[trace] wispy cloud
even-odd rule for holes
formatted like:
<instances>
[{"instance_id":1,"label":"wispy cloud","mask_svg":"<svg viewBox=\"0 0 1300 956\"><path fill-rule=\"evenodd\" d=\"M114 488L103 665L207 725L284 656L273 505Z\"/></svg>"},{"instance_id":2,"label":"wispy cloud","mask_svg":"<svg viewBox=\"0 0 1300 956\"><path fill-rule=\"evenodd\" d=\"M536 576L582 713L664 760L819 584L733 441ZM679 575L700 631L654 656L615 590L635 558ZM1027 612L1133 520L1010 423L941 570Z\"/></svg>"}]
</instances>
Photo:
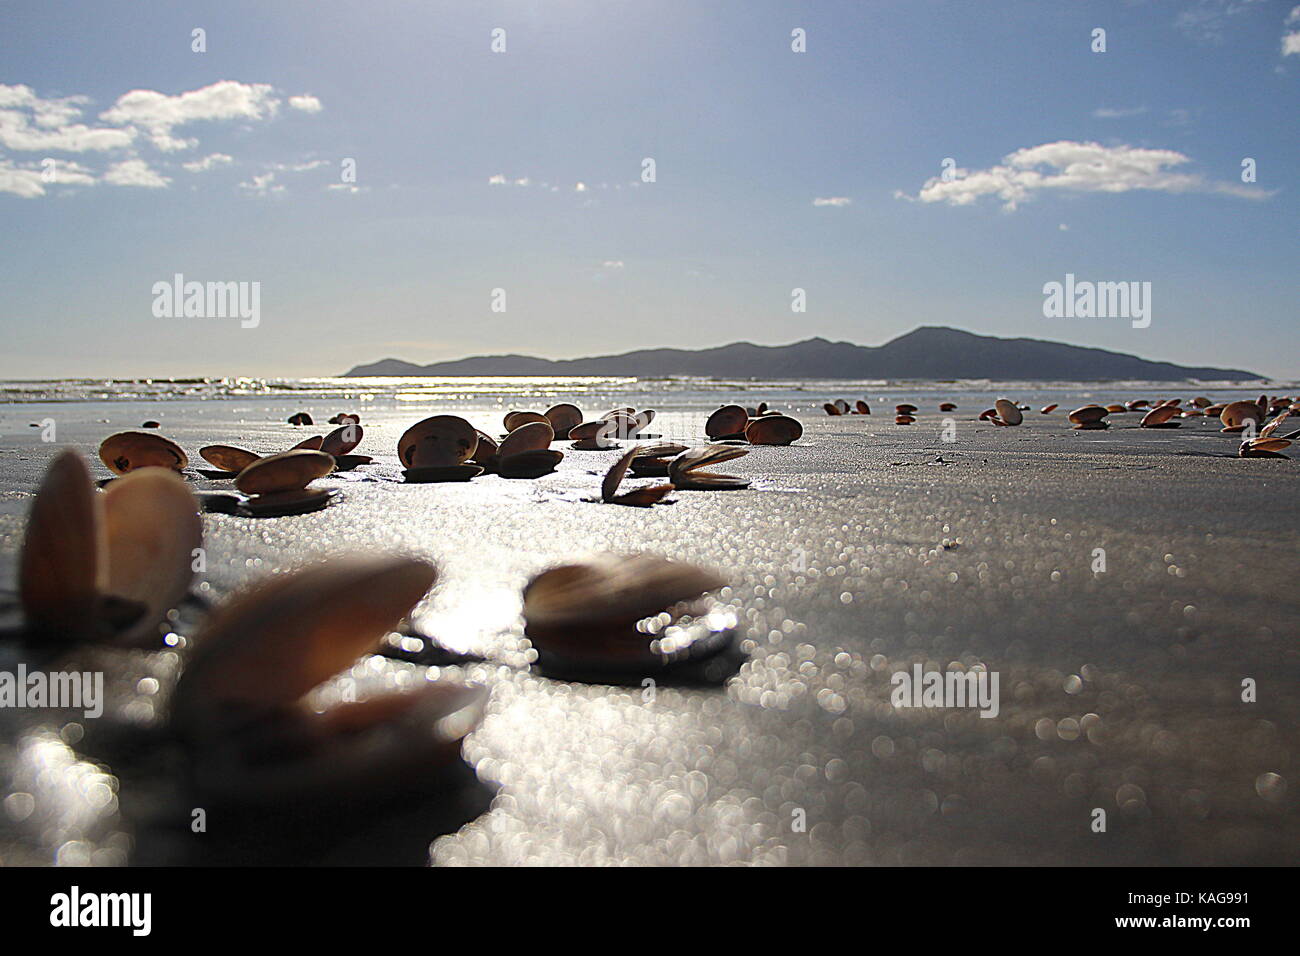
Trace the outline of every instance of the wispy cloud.
<instances>
[{"instance_id":1,"label":"wispy cloud","mask_svg":"<svg viewBox=\"0 0 1300 956\"><path fill-rule=\"evenodd\" d=\"M1144 114L1148 109L1144 106L1129 108L1113 108L1101 107L1093 110L1092 114L1093 118L1102 119L1113 119L1126 118Z\"/></svg>"},{"instance_id":2,"label":"wispy cloud","mask_svg":"<svg viewBox=\"0 0 1300 956\"><path fill-rule=\"evenodd\" d=\"M191 173L205 172L221 165L227 165L233 162L233 156L221 153L213 153L199 160L183 163L182 168Z\"/></svg>"},{"instance_id":3,"label":"wispy cloud","mask_svg":"<svg viewBox=\"0 0 1300 956\"><path fill-rule=\"evenodd\" d=\"M1123 145L1106 147L1094 142L1059 141L1021 149L1006 156L1002 163L980 171L958 170L950 181L937 176L926 181L914 198L898 190L896 198L927 203L942 202L957 206L969 205L985 197L997 197L1008 212L1042 192L1059 191L1079 193L1123 193L1138 190L1172 193L1216 193L1254 199L1266 198L1270 192L1238 183L1209 181L1199 174L1173 171L1191 160L1183 154L1172 150L1147 149Z\"/></svg>"},{"instance_id":4,"label":"wispy cloud","mask_svg":"<svg viewBox=\"0 0 1300 956\"><path fill-rule=\"evenodd\" d=\"M319 99L312 95L304 94L288 97L288 104L290 108L304 112L314 114L322 111L323 105Z\"/></svg>"},{"instance_id":5,"label":"wispy cloud","mask_svg":"<svg viewBox=\"0 0 1300 956\"><path fill-rule=\"evenodd\" d=\"M103 177L104 181L113 185L152 188L165 188L172 180L154 171L143 159L130 159L115 164L106 171Z\"/></svg>"},{"instance_id":6,"label":"wispy cloud","mask_svg":"<svg viewBox=\"0 0 1300 956\"><path fill-rule=\"evenodd\" d=\"M813 199L812 205L816 207L846 207L852 204L852 199L848 197L830 197L828 198L818 197Z\"/></svg>"},{"instance_id":7,"label":"wispy cloud","mask_svg":"<svg viewBox=\"0 0 1300 956\"><path fill-rule=\"evenodd\" d=\"M1253 9L1260 8L1267 0L1194 0L1175 18L1175 27L1197 42L1218 44L1224 41L1226 31L1234 18Z\"/></svg>"},{"instance_id":8,"label":"wispy cloud","mask_svg":"<svg viewBox=\"0 0 1300 956\"><path fill-rule=\"evenodd\" d=\"M1300 56L1300 6L1295 6L1289 12L1284 22L1285 26L1289 28L1282 38L1282 55L1287 56L1295 54Z\"/></svg>"}]
</instances>

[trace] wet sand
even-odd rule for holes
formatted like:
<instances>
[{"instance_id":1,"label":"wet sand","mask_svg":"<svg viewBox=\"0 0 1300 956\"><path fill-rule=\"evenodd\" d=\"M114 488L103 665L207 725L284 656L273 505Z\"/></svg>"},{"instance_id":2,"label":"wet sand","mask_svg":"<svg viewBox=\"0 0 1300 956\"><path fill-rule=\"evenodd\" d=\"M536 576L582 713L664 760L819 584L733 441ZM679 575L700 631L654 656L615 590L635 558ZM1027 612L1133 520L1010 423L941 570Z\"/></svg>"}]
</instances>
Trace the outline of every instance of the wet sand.
<instances>
[{"instance_id":1,"label":"wet sand","mask_svg":"<svg viewBox=\"0 0 1300 956\"><path fill-rule=\"evenodd\" d=\"M605 864L1294 864L1300 860L1296 794L1300 752L1300 609L1295 596L1300 461L1236 459L1236 441L1202 418L1175 430L1139 430L1137 414L1115 415L1109 432L1070 431L1061 410L1008 429L975 422L976 407L958 410L956 442L940 440L942 414L923 410L917 426L899 427L880 408L875 416L833 418L799 408L807 431L795 446L759 448L718 470L755 479L748 492L676 492L673 504L643 510L587 503L616 452L569 452L556 474L537 480L410 486L397 483L396 438L420 411L368 416L362 447L377 464L317 483L343 492L325 512L270 521L206 514L207 568L197 592L210 601L267 572L349 550L402 550L433 558L444 572L415 622L451 647L486 659L454 670L492 689L487 720L465 746L487 811L462 794L383 811L311 849L311 862L362 860L381 843L400 847L402 862ZM105 718L88 722L50 713L0 712L0 799L27 793L0 812L0 856L6 863L160 861L197 851L157 822L170 767L162 758L123 752L124 724L143 733L160 721L185 652L77 651L59 667L104 667L111 695ZM748 661L724 687L621 688L550 681L530 672L519 614L519 590L533 572L598 549L648 550L718 568L734 583L724 597L739 606ZM935 668L981 663L1000 675L1000 714L892 707L890 675L918 663ZM16 553L31 492L55 449L29 431L0 438L0 596L12 600ZM219 420L198 425L163 428L197 460L200 444L235 441L269 452L326 429ZM58 437L93 458L99 439L116 429L69 405ZM355 670L364 685L417 679L417 665L370 657ZM699 438L707 409L660 416L651 431ZM240 859L229 841L197 852L196 860ZM176 631L191 634L200 612L184 609ZM1241 702L1243 678L1258 682L1258 702ZM495 435L500 414L467 415ZM1094 808L1106 810L1107 832L1092 832ZM1106 572L1094 573L1095 548L1105 549ZM227 489L230 483L197 482L195 491Z\"/></svg>"}]
</instances>

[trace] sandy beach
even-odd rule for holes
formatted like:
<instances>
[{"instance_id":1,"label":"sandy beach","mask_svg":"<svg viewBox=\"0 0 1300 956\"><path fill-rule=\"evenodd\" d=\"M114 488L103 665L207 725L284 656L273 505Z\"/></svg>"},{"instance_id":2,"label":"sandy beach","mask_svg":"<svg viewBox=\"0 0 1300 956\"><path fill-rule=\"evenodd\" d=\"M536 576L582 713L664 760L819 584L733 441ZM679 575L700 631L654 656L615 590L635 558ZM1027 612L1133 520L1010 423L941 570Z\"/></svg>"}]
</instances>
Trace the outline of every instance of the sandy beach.
<instances>
[{"instance_id":1,"label":"sandy beach","mask_svg":"<svg viewBox=\"0 0 1300 956\"><path fill-rule=\"evenodd\" d=\"M950 416L922 401L918 424L900 428L888 414L829 418L811 402L790 406L806 430L792 447L756 447L721 470L754 479L749 491L681 492L648 511L590 503L617 452L568 452L554 475L516 482L488 475L466 484L402 485L395 444L404 427L429 412L397 407L365 411L362 447L376 464L317 482L342 492L323 512L271 520L205 514L206 567L193 591L209 604L261 576L346 551L400 551L435 560L442 578L414 616L417 628L473 659L448 669L491 690L487 716L463 750L472 774L451 792L349 821L291 851L299 862L394 862L446 864L1295 864L1300 858L1295 792L1300 743L1300 610L1294 590L1300 474L1294 461L1241 459L1216 420L1192 419L1175 431L1138 429L1139 414L1113 415L1109 431L1070 431L1062 409L1006 429L975 420L983 406L964 401ZM100 721L47 713L0 712L1 857L8 863L242 862L278 859L265 840L192 841L178 820L170 757L141 743L165 720L169 693L189 651L184 646L151 651L75 650L59 666L106 671L109 703ZM732 584L720 596L738 609L746 663L719 687L618 687L547 680L531 670L520 618L520 589L535 572L596 550L649 551L715 568ZM0 597L11 606L25 514L40 476L59 446L78 447L106 479L94 449L110 432L139 425L140 408L88 403L61 406L57 445L40 442L31 406L5 407L0 478ZM310 431L285 425L280 405L252 414L212 401L201 415L167 414L162 431L196 458L199 445L233 440L258 450L285 449ZM981 665L1000 676L1000 712L893 707L890 675L918 664L929 670ZM421 677L423 665L379 656L363 659L352 673L362 687L401 686ZM699 441L712 402L662 412L651 431ZM500 409L462 411L478 428L500 433ZM204 610L188 603L174 631L190 635ZM229 489L229 483L194 480L195 493ZM956 420L956 442L941 440L943 418ZM1245 678L1257 682L1257 702L1241 701ZM1107 811L1106 833L1090 827L1096 807ZM306 406L322 423L334 406Z\"/></svg>"}]
</instances>

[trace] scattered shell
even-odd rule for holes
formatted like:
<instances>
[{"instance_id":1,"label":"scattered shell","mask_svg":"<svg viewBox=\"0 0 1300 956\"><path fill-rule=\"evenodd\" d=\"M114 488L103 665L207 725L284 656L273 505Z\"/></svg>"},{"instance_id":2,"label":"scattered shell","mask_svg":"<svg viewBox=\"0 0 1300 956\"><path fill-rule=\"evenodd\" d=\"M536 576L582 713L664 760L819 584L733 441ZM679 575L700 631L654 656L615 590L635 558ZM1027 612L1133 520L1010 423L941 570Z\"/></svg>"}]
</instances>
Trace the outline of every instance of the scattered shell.
<instances>
[{"instance_id":1,"label":"scattered shell","mask_svg":"<svg viewBox=\"0 0 1300 956\"><path fill-rule=\"evenodd\" d=\"M338 425L346 425L348 424L359 425L361 421L360 416L354 413L339 413L329 418L328 423Z\"/></svg>"},{"instance_id":2,"label":"scattered shell","mask_svg":"<svg viewBox=\"0 0 1300 956\"><path fill-rule=\"evenodd\" d=\"M1126 413L1128 410L1126 406L1116 403L1106 406L1108 412L1114 414Z\"/></svg>"},{"instance_id":3,"label":"scattered shell","mask_svg":"<svg viewBox=\"0 0 1300 956\"><path fill-rule=\"evenodd\" d=\"M562 440L568 437L570 429L582 422L582 413L574 404L561 403L552 406L544 414L554 430L555 437Z\"/></svg>"},{"instance_id":4,"label":"scattered shell","mask_svg":"<svg viewBox=\"0 0 1300 956\"><path fill-rule=\"evenodd\" d=\"M618 494L618 488L633 461L644 454L644 446L635 446L627 451L608 471L602 483L601 497L604 502L640 507L650 507L674 489L672 483L639 488L627 493Z\"/></svg>"},{"instance_id":5,"label":"scattered shell","mask_svg":"<svg viewBox=\"0 0 1300 956\"><path fill-rule=\"evenodd\" d=\"M842 413L838 407L832 403L824 403L823 407L827 414L831 416L840 416Z\"/></svg>"},{"instance_id":6,"label":"scattered shell","mask_svg":"<svg viewBox=\"0 0 1300 956\"><path fill-rule=\"evenodd\" d=\"M906 414L897 414L895 420L895 424L900 425L909 425L914 424L916 420L914 416Z\"/></svg>"},{"instance_id":7,"label":"scattered shell","mask_svg":"<svg viewBox=\"0 0 1300 956\"><path fill-rule=\"evenodd\" d=\"M982 411L978 417L980 421L991 420L997 417L997 409L992 408Z\"/></svg>"},{"instance_id":8,"label":"scattered shell","mask_svg":"<svg viewBox=\"0 0 1300 956\"><path fill-rule=\"evenodd\" d=\"M755 419L749 422L744 432L745 439L755 445L788 445L800 438L803 432L802 424L792 417L774 414Z\"/></svg>"},{"instance_id":9,"label":"scattered shell","mask_svg":"<svg viewBox=\"0 0 1300 956\"><path fill-rule=\"evenodd\" d=\"M578 679L641 677L649 669L659 670L711 658L733 646L737 616L705 599L706 594L723 586L726 581L711 571L647 554L628 556L601 554L586 562L552 568L534 577L524 590L525 633L537 652L539 665L548 672Z\"/></svg>"},{"instance_id":10,"label":"scattered shell","mask_svg":"<svg viewBox=\"0 0 1300 956\"><path fill-rule=\"evenodd\" d=\"M704 467L743 456L748 453L748 449L739 446L710 444L689 449L674 459L669 466L669 480L678 490L726 490L747 488L750 483L747 479L703 471Z\"/></svg>"},{"instance_id":11,"label":"scattered shell","mask_svg":"<svg viewBox=\"0 0 1300 956\"><path fill-rule=\"evenodd\" d=\"M331 432L323 438L320 450L325 453L337 458L348 454L360 444L364 433L362 427L357 424L351 423L342 426Z\"/></svg>"},{"instance_id":12,"label":"scattered shell","mask_svg":"<svg viewBox=\"0 0 1300 956\"><path fill-rule=\"evenodd\" d=\"M295 445L289 450L321 450L325 436L317 435L303 440Z\"/></svg>"},{"instance_id":13,"label":"scattered shell","mask_svg":"<svg viewBox=\"0 0 1300 956\"><path fill-rule=\"evenodd\" d=\"M954 403L948 402L944 402L939 404L939 410L943 412L948 412L956 410L958 406Z\"/></svg>"},{"instance_id":14,"label":"scattered shell","mask_svg":"<svg viewBox=\"0 0 1300 956\"><path fill-rule=\"evenodd\" d=\"M749 417L743 406L732 404L722 406L713 412L708 418L705 425L705 435L711 439L721 439L741 437L748 425ZM838 414L843 414L843 410L838 410Z\"/></svg>"},{"instance_id":15,"label":"scattered shell","mask_svg":"<svg viewBox=\"0 0 1300 956\"><path fill-rule=\"evenodd\" d=\"M1220 419L1223 425L1222 432L1227 433L1235 433L1243 431L1247 428L1247 422L1253 422L1257 428L1265 416L1264 406L1267 404L1245 401L1236 401L1225 406L1220 413Z\"/></svg>"},{"instance_id":16,"label":"scattered shell","mask_svg":"<svg viewBox=\"0 0 1300 956\"><path fill-rule=\"evenodd\" d=\"M297 426L304 426L314 424L312 417L307 412L300 412L293 415L287 420L289 424Z\"/></svg>"},{"instance_id":17,"label":"scattered shell","mask_svg":"<svg viewBox=\"0 0 1300 956\"><path fill-rule=\"evenodd\" d=\"M499 459L504 460L512 456L525 452L547 449L555 438L555 433L548 421L543 418L541 421L532 421L516 426L499 445L497 455Z\"/></svg>"},{"instance_id":18,"label":"scattered shell","mask_svg":"<svg viewBox=\"0 0 1300 956\"><path fill-rule=\"evenodd\" d=\"M1094 423L1102 421L1109 413L1108 409L1098 405L1085 405L1069 413L1068 420L1072 423L1078 425Z\"/></svg>"},{"instance_id":19,"label":"scattered shell","mask_svg":"<svg viewBox=\"0 0 1300 956\"><path fill-rule=\"evenodd\" d=\"M476 430L478 441L472 460L476 464L486 468L498 451L498 444L494 439L483 432Z\"/></svg>"},{"instance_id":20,"label":"scattered shell","mask_svg":"<svg viewBox=\"0 0 1300 956\"><path fill-rule=\"evenodd\" d=\"M1179 408L1171 403L1150 409L1140 422L1140 426L1146 428L1173 428L1181 426L1181 422L1171 420L1181 413Z\"/></svg>"},{"instance_id":21,"label":"scattered shell","mask_svg":"<svg viewBox=\"0 0 1300 956\"><path fill-rule=\"evenodd\" d=\"M404 478L407 483L434 483L460 481L468 481L484 473L485 467L471 462L457 465L441 466L431 466L411 468L403 471Z\"/></svg>"},{"instance_id":22,"label":"scattered shell","mask_svg":"<svg viewBox=\"0 0 1300 956\"><path fill-rule=\"evenodd\" d=\"M1043 407L1040 411L1041 414L1048 414L1052 413L1055 409L1059 407L1058 404L1053 403Z\"/></svg>"},{"instance_id":23,"label":"scattered shell","mask_svg":"<svg viewBox=\"0 0 1300 956\"><path fill-rule=\"evenodd\" d=\"M917 406L908 403L897 404L895 408L897 414L902 415L915 415L919 410Z\"/></svg>"},{"instance_id":24,"label":"scattered shell","mask_svg":"<svg viewBox=\"0 0 1300 956\"><path fill-rule=\"evenodd\" d=\"M530 411L510 411L503 417L503 424L507 432L512 432L523 425L531 423L550 423L544 414Z\"/></svg>"},{"instance_id":25,"label":"scattered shell","mask_svg":"<svg viewBox=\"0 0 1300 956\"><path fill-rule=\"evenodd\" d=\"M245 449L226 445L210 445L199 449L200 456L220 471L237 473L257 461L261 456Z\"/></svg>"},{"instance_id":26,"label":"scattered shell","mask_svg":"<svg viewBox=\"0 0 1300 956\"><path fill-rule=\"evenodd\" d=\"M498 457L495 472L504 478L536 478L554 471L559 462L563 459L563 453L557 450L543 448L526 450L506 457Z\"/></svg>"},{"instance_id":27,"label":"scattered shell","mask_svg":"<svg viewBox=\"0 0 1300 956\"><path fill-rule=\"evenodd\" d=\"M871 413L869 405L865 401L859 400L856 403L856 410L859 414L870 415Z\"/></svg>"},{"instance_id":28,"label":"scattered shell","mask_svg":"<svg viewBox=\"0 0 1300 956\"><path fill-rule=\"evenodd\" d=\"M657 442L636 446L637 454L632 461L630 469L634 477L667 477L671 458L687 450L687 446L670 442Z\"/></svg>"},{"instance_id":29,"label":"scattered shell","mask_svg":"<svg viewBox=\"0 0 1300 956\"><path fill-rule=\"evenodd\" d=\"M839 410L841 414L848 414L850 410L849 404L844 399L837 399L834 403Z\"/></svg>"},{"instance_id":30,"label":"scattered shell","mask_svg":"<svg viewBox=\"0 0 1300 956\"><path fill-rule=\"evenodd\" d=\"M398 442L399 461L408 469L446 468L463 464L476 454L478 432L463 418L450 415L437 415L418 422L405 431Z\"/></svg>"},{"instance_id":31,"label":"scattered shell","mask_svg":"<svg viewBox=\"0 0 1300 956\"><path fill-rule=\"evenodd\" d=\"M1016 426L1021 424L1023 420L1023 415L1019 407L1012 401L1005 399L998 399L995 403L998 418L1002 424L1009 426Z\"/></svg>"},{"instance_id":32,"label":"scattered shell","mask_svg":"<svg viewBox=\"0 0 1300 956\"><path fill-rule=\"evenodd\" d=\"M1289 409L1283 411L1260 430L1258 437L1243 441L1239 448L1239 457L1259 457L1288 458L1280 453L1292 444L1292 440L1300 436L1300 429L1284 436L1275 434L1282 423L1288 418L1290 413Z\"/></svg>"},{"instance_id":33,"label":"scattered shell","mask_svg":"<svg viewBox=\"0 0 1300 956\"><path fill-rule=\"evenodd\" d=\"M188 459L184 451L176 444L160 435L138 432L121 432L108 437L100 444L99 453L101 461L117 475L123 475L135 469L147 467L161 467L176 471L184 469L188 464Z\"/></svg>"},{"instance_id":34,"label":"scattered shell","mask_svg":"<svg viewBox=\"0 0 1300 956\"><path fill-rule=\"evenodd\" d=\"M154 420L149 420L144 422L141 426L142 428L155 429L161 427L159 422Z\"/></svg>"},{"instance_id":35,"label":"scattered shell","mask_svg":"<svg viewBox=\"0 0 1300 956\"><path fill-rule=\"evenodd\" d=\"M235 486L246 495L264 495L281 492L298 491L304 489L311 481L329 474L334 470L334 459L329 455L319 451L303 450L293 450L260 459L247 467L235 478Z\"/></svg>"}]
</instances>

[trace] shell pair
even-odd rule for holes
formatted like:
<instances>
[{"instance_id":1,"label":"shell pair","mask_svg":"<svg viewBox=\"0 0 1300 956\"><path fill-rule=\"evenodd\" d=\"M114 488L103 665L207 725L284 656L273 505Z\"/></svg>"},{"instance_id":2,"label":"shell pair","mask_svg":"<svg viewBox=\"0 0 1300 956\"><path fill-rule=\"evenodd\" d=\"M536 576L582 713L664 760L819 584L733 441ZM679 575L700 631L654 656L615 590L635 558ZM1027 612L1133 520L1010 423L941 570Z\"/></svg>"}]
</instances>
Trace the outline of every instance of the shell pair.
<instances>
[{"instance_id":1,"label":"shell pair","mask_svg":"<svg viewBox=\"0 0 1300 956\"><path fill-rule=\"evenodd\" d=\"M75 450L64 450L50 463L29 513L19 569L19 591L28 633L40 643L110 640L131 643L150 637L166 614L183 599L192 578L196 553L203 543L198 504L183 480L168 467L136 467L100 492L95 487L85 460Z\"/></svg>"},{"instance_id":2,"label":"shell pair","mask_svg":"<svg viewBox=\"0 0 1300 956\"><path fill-rule=\"evenodd\" d=\"M745 407L734 404L722 406L713 412L705 422L705 435L712 441L740 440L755 445L788 445L799 439L803 432L802 424L794 418L768 410L756 417L751 417Z\"/></svg>"},{"instance_id":3,"label":"shell pair","mask_svg":"<svg viewBox=\"0 0 1300 956\"><path fill-rule=\"evenodd\" d=\"M564 454L548 448L556 435L548 420L524 422L511 431L499 445L488 436L478 431L466 420L457 416L441 415L423 420L410 427L399 440L398 452L407 482L417 482L469 480L489 470L508 478L535 478L553 471Z\"/></svg>"}]
</instances>

